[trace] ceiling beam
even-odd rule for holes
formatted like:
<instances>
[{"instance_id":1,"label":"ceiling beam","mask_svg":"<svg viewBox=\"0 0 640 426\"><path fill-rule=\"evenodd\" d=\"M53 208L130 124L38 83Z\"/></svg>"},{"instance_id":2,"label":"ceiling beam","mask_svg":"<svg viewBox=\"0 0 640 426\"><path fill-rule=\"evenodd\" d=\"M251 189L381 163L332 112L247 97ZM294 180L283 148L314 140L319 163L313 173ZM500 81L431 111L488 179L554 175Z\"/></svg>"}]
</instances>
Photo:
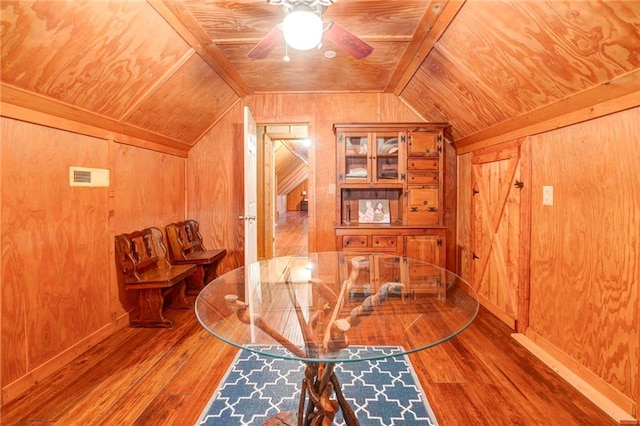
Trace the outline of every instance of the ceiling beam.
<instances>
[{"instance_id":1,"label":"ceiling beam","mask_svg":"<svg viewBox=\"0 0 640 426\"><path fill-rule=\"evenodd\" d=\"M453 144L458 155L489 146L523 137L537 134L571 125L628 109L640 106L640 69L553 103L529 112L455 141Z\"/></svg>"},{"instance_id":2,"label":"ceiling beam","mask_svg":"<svg viewBox=\"0 0 640 426\"><path fill-rule=\"evenodd\" d=\"M0 97L2 104L0 115L24 121L97 137L105 139L111 139L124 144L137 146L185 157L191 146L185 142L170 138L141 128L117 121L105 116L70 105L5 84L0 84Z\"/></svg>"},{"instance_id":3,"label":"ceiling beam","mask_svg":"<svg viewBox=\"0 0 640 426\"><path fill-rule=\"evenodd\" d=\"M415 32L412 40L409 44L388 82L385 91L400 96L402 92L452 21L465 2L465 0L432 0L428 6Z\"/></svg>"},{"instance_id":4,"label":"ceiling beam","mask_svg":"<svg viewBox=\"0 0 640 426\"><path fill-rule=\"evenodd\" d=\"M236 69L226 57L216 46L206 32L197 22L182 3L169 0L147 0L150 4L167 22L197 53L234 91L239 97L243 98L253 93L252 90Z\"/></svg>"}]
</instances>

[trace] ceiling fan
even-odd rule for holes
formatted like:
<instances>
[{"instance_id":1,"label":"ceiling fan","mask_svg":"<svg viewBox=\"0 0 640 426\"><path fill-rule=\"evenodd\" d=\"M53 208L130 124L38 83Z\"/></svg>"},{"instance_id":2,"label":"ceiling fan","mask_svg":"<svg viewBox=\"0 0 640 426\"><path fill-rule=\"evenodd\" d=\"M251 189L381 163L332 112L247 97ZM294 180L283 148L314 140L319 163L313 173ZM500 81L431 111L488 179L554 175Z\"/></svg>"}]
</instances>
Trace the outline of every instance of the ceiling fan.
<instances>
[{"instance_id":1,"label":"ceiling fan","mask_svg":"<svg viewBox=\"0 0 640 426\"><path fill-rule=\"evenodd\" d=\"M334 43L356 59L364 59L372 53L373 47L338 24L331 20L323 20L322 15L329 5L333 4L338 0L267 0L268 4L282 6L286 16L283 21L274 27L247 55L250 59L263 59L267 57L279 42L285 41L286 45L298 50L307 50L317 47L321 47L322 39L324 38Z\"/></svg>"}]
</instances>

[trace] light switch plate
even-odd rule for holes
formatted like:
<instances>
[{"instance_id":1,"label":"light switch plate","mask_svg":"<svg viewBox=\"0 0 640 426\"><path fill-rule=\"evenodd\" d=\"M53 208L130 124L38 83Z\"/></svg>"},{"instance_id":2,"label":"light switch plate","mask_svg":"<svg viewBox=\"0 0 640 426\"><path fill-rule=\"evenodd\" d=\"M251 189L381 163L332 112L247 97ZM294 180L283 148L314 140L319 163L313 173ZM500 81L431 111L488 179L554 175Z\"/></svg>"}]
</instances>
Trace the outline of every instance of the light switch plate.
<instances>
[{"instance_id":1,"label":"light switch plate","mask_svg":"<svg viewBox=\"0 0 640 426\"><path fill-rule=\"evenodd\" d=\"M543 186L543 191L542 202L544 206L552 206L554 201L553 198L554 198L553 193L553 186Z\"/></svg>"}]
</instances>

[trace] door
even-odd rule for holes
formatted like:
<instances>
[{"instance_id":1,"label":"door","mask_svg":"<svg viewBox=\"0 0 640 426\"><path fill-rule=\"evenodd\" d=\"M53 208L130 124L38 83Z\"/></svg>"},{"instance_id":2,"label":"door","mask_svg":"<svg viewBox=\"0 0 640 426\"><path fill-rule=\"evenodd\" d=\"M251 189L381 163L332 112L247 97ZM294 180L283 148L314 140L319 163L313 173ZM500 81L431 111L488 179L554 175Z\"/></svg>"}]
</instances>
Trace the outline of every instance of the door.
<instances>
[{"instance_id":1,"label":"door","mask_svg":"<svg viewBox=\"0 0 640 426\"><path fill-rule=\"evenodd\" d=\"M257 128L256 123L248 107L244 106L244 191L245 195L244 204L244 214L238 217L244 221L244 230L245 242L244 246L245 262L245 266L257 261L257 156Z\"/></svg>"},{"instance_id":2,"label":"door","mask_svg":"<svg viewBox=\"0 0 640 426\"><path fill-rule=\"evenodd\" d=\"M472 159L472 216L471 221L472 243L472 282L484 305L515 330L528 321L528 305L523 304L528 298L528 279L522 275L528 270L527 244L530 190L528 143L521 145L521 141L516 141L474 152Z\"/></svg>"}]
</instances>

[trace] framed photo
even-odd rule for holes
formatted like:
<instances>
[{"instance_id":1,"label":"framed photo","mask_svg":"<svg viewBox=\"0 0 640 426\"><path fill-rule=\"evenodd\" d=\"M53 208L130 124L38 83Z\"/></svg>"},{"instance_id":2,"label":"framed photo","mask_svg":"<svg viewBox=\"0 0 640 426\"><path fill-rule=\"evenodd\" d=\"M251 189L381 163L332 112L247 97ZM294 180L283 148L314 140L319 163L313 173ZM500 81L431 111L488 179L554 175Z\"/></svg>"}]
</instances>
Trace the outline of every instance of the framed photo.
<instances>
[{"instance_id":1,"label":"framed photo","mask_svg":"<svg viewBox=\"0 0 640 426\"><path fill-rule=\"evenodd\" d=\"M387 199L360 199L358 202L358 219L359 223L375 223L386 224L390 223L389 200Z\"/></svg>"}]
</instances>

